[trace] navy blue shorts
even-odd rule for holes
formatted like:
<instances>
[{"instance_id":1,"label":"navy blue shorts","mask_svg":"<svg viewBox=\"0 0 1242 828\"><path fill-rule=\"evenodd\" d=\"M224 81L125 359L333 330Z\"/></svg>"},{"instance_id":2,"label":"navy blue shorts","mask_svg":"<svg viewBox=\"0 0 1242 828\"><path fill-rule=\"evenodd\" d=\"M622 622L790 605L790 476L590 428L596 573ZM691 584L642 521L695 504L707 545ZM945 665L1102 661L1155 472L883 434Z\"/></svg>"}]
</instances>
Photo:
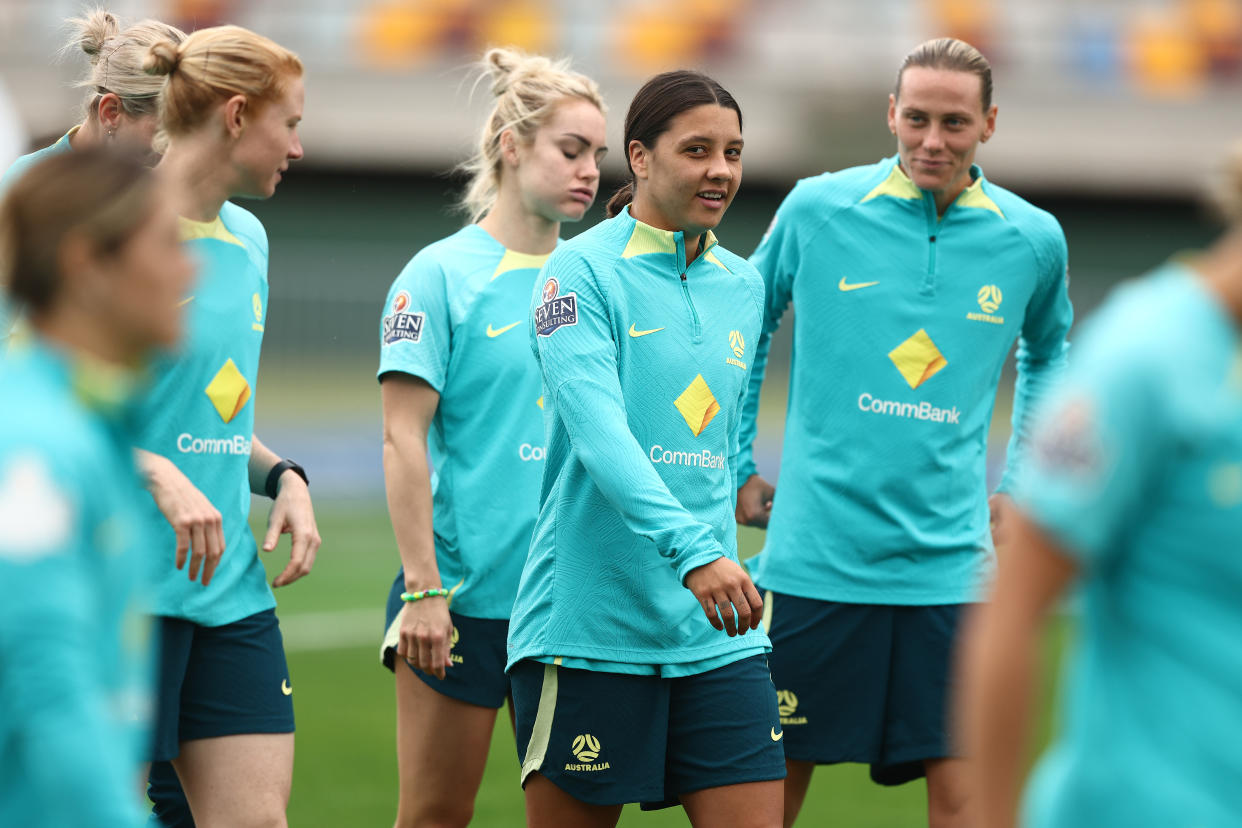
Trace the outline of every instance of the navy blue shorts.
<instances>
[{"instance_id":1,"label":"navy blue shorts","mask_svg":"<svg viewBox=\"0 0 1242 828\"><path fill-rule=\"evenodd\" d=\"M292 692L280 630L274 610L270 609L220 627L206 627L184 619L161 617L161 655L152 759L158 762L175 758L183 741L232 735L260 733L289 733L294 731Z\"/></svg>"},{"instance_id":2,"label":"navy blue shorts","mask_svg":"<svg viewBox=\"0 0 1242 828\"><path fill-rule=\"evenodd\" d=\"M453 629L450 657L452 662L443 680L422 672L407 663L406 667L431 688L444 695L470 704L497 709L502 707L510 692L510 681L505 671L509 622L505 619L482 619L463 616L450 610ZM393 671L397 661L396 651L398 629L395 622L405 603L400 596L405 591L403 571L399 571L390 591L386 614L386 631L381 657L384 665Z\"/></svg>"},{"instance_id":3,"label":"navy blue shorts","mask_svg":"<svg viewBox=\"0 0 1242 828\"><path fill-rule=\"evenodd\" d=\"M788 759L826 764L848 762L870 764L872 779L879 784L897 785L925 776L923 761L954 756L948 736L947 718L952 668L952 651L960 612L965 605L903 606L839 603L766 592L765 599L772 606L768 631L773 647L770 660L779 703L780 721L785 730L785 751Z\"/></svg>"},{"instance_id":4,"label":"navy blue shorts","mask_svg":"<svg viewBox=\"0 0 1242 828\"><path fill-rule=\"evenodd\" d=\"M641 802L646 809L674 806L681 795L718 786L783 779L785 775L783 736L778 720L776 696L765 655L755 655L701 674L677 678L598 672L554 666L523 659L511 668L517 742L523 786L531 773L539 772L575 799L592 804L607 805Z\"/></svg>"}]
</instances>

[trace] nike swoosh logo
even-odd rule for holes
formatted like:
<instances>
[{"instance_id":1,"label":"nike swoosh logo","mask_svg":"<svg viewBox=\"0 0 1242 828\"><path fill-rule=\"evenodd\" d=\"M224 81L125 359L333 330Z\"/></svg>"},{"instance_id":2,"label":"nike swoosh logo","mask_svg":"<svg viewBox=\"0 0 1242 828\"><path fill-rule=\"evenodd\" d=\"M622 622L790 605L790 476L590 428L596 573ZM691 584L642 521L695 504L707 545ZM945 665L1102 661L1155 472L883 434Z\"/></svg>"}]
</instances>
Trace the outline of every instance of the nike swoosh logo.
<instances>
[{"instance_id":1,"label":"nike swoosh logo","mask_svg":"<svg viewBox=\"0 0 1242 828\"><path fill-rule=\"evenodd\" d=\"M636 338L644 336L664 330L664 327L640 331L636 330L634 324L632 323L628 332L630 337Z\"/></svg>"},{"instance_id":2,"label":"nike swoosh logo","mask_svg":"<svg viewBox=\"0 0 1242 828\"><path fill-rule=\"evenodd\" d=\"M282 693L287 696L292 695L293 690L287 679L282 681L281 688Z\"/></svg>"},{"instance_id":3,"label":"nike swoosh logo","mask_svg":"<svg viewBox=\"0 0 1242 828\"><path fill-rule=\"evenodd\" d=\"M486 332L489 338L494 338L501 335L522 323L520 321L508 325L498 329L493 329L489 322Z\"/></svg>"},{"instance_id":4,"label":"nike swoosh logo","mask_svg":"<svg viewBox=\"0 0 1242 828\"><path fill-rule=\"evenodd\" d=\"M779 733L777 733L774 727L771 730L771 737L772 741L776 742L782 739L784 734L783 730Z\"/></svg>"},{"instance_id":5,"label":"nike swoosh logo","mask_svg":"<svg viewBox=\"0 0 1242 828\"><path fill-rule=\"evenodd\" d=\"M844 292L856 290L876 285L880 282L875 281L851 284L847 283L845 277L842 277L838 284L839 289Z\"/></svg>"}]
</instances>

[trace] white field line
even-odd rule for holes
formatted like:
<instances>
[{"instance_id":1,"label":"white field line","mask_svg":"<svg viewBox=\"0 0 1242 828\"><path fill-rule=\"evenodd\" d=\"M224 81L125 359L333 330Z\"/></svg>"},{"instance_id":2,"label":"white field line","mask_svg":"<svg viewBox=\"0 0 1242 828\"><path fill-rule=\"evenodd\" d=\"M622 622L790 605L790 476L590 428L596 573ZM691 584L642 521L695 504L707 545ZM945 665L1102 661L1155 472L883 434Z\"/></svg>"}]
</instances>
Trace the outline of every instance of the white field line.
<instances>
[{"instance_id":1,"label":"white field line","mask_svg":"<svg viewBox=\"0 0 1242 828\"><path fill-rule=\"evenodd\" d=\"M378 606L372 608L283 614L278 617L286 651L291 652L349 648L373 644L377 651L384 634L384 607Z\"/></svg>"}]
</instances>

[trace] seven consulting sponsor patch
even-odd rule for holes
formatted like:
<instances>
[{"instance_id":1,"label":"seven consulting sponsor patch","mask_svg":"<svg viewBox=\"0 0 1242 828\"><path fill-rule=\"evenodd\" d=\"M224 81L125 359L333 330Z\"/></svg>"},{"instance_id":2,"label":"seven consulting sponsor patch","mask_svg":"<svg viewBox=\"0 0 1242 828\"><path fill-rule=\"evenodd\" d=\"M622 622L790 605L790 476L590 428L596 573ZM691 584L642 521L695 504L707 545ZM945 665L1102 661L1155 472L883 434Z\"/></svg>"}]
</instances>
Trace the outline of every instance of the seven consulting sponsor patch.
<instances>
[{"instance_id":1,"label":"seven consulting sponsor patch","mask_svg":"<svg viewBox=\"0 0 1242 828\"><path fill-rule=\"evenodd\" d=\"M422 312L406 312L410 304L410 296L407 291L401 290L394 299L391 314L385 317L383 321L383 340L385 345L390 345L400 341L408 341L417 343L420 339L425 316Z\"/></svg>"},{"instance_id":2,"label":"seven consulting sponsor patch","mask_svg":"<svg viewBox=\"0 0 1242 828\"><path fill-rule=\"evenodd\" d=\"M559 284L555 278L549 278L545 283L542 294L542 302L535 312L536 333L540 336L549 336L561 327L574 326L577 322L577 295L572 292L559 296Z\"/></svg>"}]
</instances>

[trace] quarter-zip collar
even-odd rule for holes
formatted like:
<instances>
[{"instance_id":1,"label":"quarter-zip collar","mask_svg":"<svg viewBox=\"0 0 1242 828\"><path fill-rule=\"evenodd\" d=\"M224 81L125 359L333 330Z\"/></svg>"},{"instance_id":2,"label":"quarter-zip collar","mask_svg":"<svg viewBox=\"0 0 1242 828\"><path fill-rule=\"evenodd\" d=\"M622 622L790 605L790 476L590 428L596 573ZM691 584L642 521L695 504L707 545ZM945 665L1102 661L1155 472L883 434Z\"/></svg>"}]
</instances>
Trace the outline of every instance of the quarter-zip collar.
<instances>
[{"instance_id":1,"label":"quarter-zip collar","mask_svg":"<svg viewBox=\"0 0 1242 828\"><path fill-rule=\"evenodd\" d=\"M688 269L684 231L670 231L657 228L633 218L627 205L616 218L632 223L633 228L622 257L626 258L655 253L668 253L674 255L678 275L684 277ZM695 261L703 260L718 243L717 238L711 230L706 230L702 237L701 249Z\"/></svg>"}]
</instances>

